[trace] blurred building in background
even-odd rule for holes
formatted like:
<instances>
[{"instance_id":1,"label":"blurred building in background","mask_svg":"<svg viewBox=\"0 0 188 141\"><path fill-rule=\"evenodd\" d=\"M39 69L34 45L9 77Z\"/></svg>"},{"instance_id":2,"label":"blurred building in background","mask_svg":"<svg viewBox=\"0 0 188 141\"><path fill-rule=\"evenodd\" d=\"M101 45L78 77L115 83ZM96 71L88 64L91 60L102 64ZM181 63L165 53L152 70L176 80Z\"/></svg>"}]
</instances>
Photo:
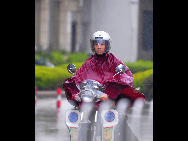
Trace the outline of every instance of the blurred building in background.
<instances>
[{"instance_id":1,"label":"blurred building in background","mask_svg":"<svg viewBox=\"0 0 188 141\"><path fill-rule=\"evenodd\" d=\"M149 60L153 60L153 0L85 0L35 0L35 45L37 49L46 50L60 50L68 52L77 52L81 51L84 52L91 53L90 44L90 38L94 32L102 30L108 32L112 39L112 47L110 51L116 56L123 61L128 62L134 62L140 59Z\"/></svg>"}]
</instances>

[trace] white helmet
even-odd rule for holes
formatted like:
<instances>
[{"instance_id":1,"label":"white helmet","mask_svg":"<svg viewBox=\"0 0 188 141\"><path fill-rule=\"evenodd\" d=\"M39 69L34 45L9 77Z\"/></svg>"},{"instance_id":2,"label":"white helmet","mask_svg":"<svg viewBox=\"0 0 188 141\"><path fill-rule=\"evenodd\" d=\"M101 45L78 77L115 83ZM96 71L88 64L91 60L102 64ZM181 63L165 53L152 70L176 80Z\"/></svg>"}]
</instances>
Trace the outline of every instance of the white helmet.
<instances>
[{"instance_id":1,"label":"white helmet","mask_svg":"<svg viewBox=\"0 0 188 141\"><path fill-rule=\"evenodd\" d=\"M100 43L105 41L106 45L105 53L108 53L111 48L111 39L108 33L107 33L103 31L98 31L94 33L90 40L91 46L92 53L93 52L95 52L94 45L95 42Z\"/></svg>"}]
</instances>

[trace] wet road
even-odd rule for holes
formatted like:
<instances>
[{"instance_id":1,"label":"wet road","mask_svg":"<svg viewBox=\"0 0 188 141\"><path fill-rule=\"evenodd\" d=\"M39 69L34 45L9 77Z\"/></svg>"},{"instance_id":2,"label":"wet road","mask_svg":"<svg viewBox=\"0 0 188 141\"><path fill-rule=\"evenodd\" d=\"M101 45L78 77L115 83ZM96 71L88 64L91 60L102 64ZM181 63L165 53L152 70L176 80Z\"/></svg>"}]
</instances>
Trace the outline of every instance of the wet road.
<instances>
[{"instance_id":1,"label":"wet road","mask_svg":"<svg viewBox=\"0 0 188 141\"><path fill-rule=\"evenodd\" d=\"M37 100L37 104L35 107L35 141L70 141L69 132L67 126L66 128L65 119L65 114L66 110L71 109L74 107L68 103L66 99L67 98L62 97L61 100L61 107L59 108L56 107L56 97L46 97L44 98L38 98ZM153 141L153 106L152 102L146 102L146 103L142 109L140 110L136 108L131 108L127 111L128 119L127 123L133 132L137 137L140 141Z\"/></svg>"}]
</instances>

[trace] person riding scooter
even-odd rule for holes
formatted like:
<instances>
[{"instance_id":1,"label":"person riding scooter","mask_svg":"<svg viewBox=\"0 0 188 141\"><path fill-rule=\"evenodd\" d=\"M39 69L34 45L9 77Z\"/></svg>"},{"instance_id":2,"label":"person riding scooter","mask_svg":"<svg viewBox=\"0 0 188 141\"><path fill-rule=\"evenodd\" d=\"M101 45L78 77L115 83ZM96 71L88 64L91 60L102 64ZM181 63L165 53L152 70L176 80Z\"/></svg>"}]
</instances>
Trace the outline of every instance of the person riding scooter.
<instances>
[{"instance_id":1,"label":"person riding scooter","mask_svg":"<svg viewBox=\"0 0 188 141\"><path fill-rule=\"evenodd\" d=\"M122 98L128 98L131 102L130 106L132 105L134 101L138 98L143 98L144 101L145 97L145 96L134 89L134 77L131 72L129 68L119 59L109 52L111 48L111 43L112 41L108 33L107 33L103 31L98 31L93 34L93 35L90 40L91 45L91 49L94 54L86 60L84 64L76 71L75 75L69 78L63 83L63 87L66 93L68 101L73 105L76 106L78 105L78 101L79 97L78 95L79 91L76 86L84 80L88 79L92 79L97 81L102 85L106 86L105 93L100 97L104 100L108 98L114 101L114 108L118 100ZM118 75L117 75L112 79L115 73L116 67L117 65L121 64L125 66L126 70L124 74Z\"/></svg>"}]
</instances>

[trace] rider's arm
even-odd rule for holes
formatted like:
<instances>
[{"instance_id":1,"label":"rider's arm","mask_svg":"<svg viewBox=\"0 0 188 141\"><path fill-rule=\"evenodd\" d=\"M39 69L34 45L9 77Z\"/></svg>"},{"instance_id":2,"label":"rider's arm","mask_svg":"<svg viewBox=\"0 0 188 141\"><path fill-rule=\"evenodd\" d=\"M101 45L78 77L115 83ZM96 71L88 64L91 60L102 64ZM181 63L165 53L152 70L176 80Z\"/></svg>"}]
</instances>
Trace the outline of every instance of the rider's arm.
<instances>
[{"instance_id":1,"label":"rider's arm","mask_svg":"<svg viewBox=\"0 0 188 141\"><path fill-rule=\"evenodd\" d=\"M118 83L123 85L127 85L133 87L134 87L134 77L131 72L129 68L119 59L115 57L114 56L113 66L115 67L120 64L124 65L126 68L126 70L124 74L118 75L115 76L116 79L114 80L117 80ZM116 72L113 73L115 74ZM115 68L113 69L115 70Z\"/></svg>"},{"instance_id":2,"label":"rider's arm","mask_svg":"<svg viewBox=\"0 0 188 141\"><path fill-rule=\"evenodd\" d=\"M126 69L125 73L120 75L119 76L119 81L121 84L128 85L132 87L134 87L134 77L131 72L129 68L125 65Z\"/></svg>"}]
</instances>

